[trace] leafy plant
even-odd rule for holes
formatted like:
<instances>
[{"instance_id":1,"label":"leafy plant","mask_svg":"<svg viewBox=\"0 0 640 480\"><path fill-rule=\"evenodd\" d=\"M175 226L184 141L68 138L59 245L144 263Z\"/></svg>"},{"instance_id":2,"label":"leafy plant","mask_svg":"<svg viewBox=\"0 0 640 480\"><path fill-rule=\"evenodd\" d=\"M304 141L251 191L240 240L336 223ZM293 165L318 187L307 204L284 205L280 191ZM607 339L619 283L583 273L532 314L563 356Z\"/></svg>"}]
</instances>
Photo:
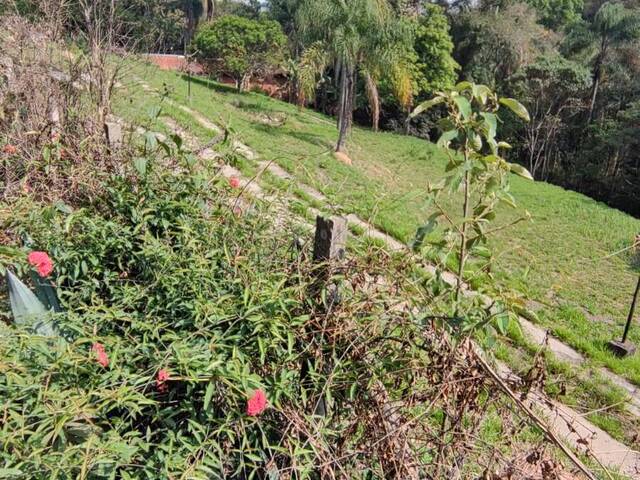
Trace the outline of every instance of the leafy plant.
<instances>
[{"instance_id":1,"label":"leafy plant","mask_svg":"<svg viewBox=\"0 0 640 480\"><path fill-rule=\"evenodd\" d=\"M233 15L226 15L201 27L194 40L193 45L195 52L195 56L217 73L228 75L235 80L237 89L241 91L247 87L248 83L254 75L264 73L269 69L276 67L284 60L284 47L286 43L286 37L278 23L270 20L254 20Z\"/></svg>"},{"instance_id":2,"label":"leafy plant","mask_svg":"<svg viewBox=\"0 0 640 480\"><path fill-rule=\"evenodd\" d=\"M500 107L505 107L523 120L530 121L526 108L513 98L500 98L485 85L461 82L451 91L440 93L414 110L413 117L439 104L447 108L448 116L439 121L439 128L443 131L437 143L448 155L449 161L446 167L447 176L438 184L429 186L429 199L435 210L425 225L418 230L414 245L416 249L420 249L429 235L442 225L441 236L431 244L437 251L437 258L445 269L453 255L457 273L454 296L455 306L454 316L456 321L460 321L463 287L465 280L465 267L471 258L480 258L486 261L485 270L492 256L486 242L492 233L524 220L528 214L504 225L493 226L498 205L505 204L515 208L515 200L509 192L509 172L531 179L531 174L520 165L507 162L499 152L511 146L497 139ZM444 208L440 197L444 191L462 193L462 209L457 215ZM506 330L505 320L499 320L499 326L502 331ZM479 324L487 323L482 319Z\"/></svg>"},{"instance_id":3,"label":"leafy plant","mask_svg":"<svg viewBox=\"0 0 640 480\"><path fill-rule=\"evenodd\" d=\"M111 176L101 197L70 210L49 206L31 207L30 215L4 218L22 238L28 237L55 259L56 284L64 311L58 315L60 330L67 343L58 345L19 326L10 326L0 337L0 395L6 415L0 434L0 465L7 471L29 478L285 478L311 479L323 476L363 479L440 477L463 466L446 452L462 449L469 452L463 476L495 464L494 456L472 446L484 419L484 408L500 397L487 377L479 376L467 344L449 342L429 321L443 312L433 292L418 285L413 267L381 255L377 249L361 250L329 281L341 284L341 302L328 305L326 288L317 297L318 280L308 247L292 247L290 228L273 228L271 213L256 204L254 213L238 216L229 205L228 186L206 162L196 162L177 136L171 144L147 137L141 155L127 158L120 175ZM443 435L442 424L452 432Z\"/></svg>"},{"instance_id":4,"label":"leafy plant","mask_svg":"<svg viewBox=\"0 0 640 480\"><path fill-rule=\"evenodd\" d=\"M34 293L17 277L9 270L7 270L7 282L12 312L14 320L17 325L31 327L36 334L47 336L54 336L55 332L51 323L52 319L51 314Z\"/></svg>"}]
</instances>

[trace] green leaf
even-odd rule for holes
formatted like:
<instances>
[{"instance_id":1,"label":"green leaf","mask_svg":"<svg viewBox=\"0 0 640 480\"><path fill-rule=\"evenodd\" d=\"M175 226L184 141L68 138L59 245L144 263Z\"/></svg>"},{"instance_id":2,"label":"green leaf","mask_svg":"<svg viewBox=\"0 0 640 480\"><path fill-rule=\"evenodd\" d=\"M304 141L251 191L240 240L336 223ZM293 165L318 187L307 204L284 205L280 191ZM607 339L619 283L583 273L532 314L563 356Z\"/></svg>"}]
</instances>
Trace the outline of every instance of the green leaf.
<instances>
[{"instance_id":1,"label":"green leaf","mask_svg":"<svg viewBox=\"0 0 640 480\"><path fill-rule=\"evenodd\" d=\"M482 156L482 161L487 164L498 163L504 160L498 155L491 154L483 157Z\"/></svg>"},{"instance_id":2,"label":"green leaf","mask_svg":"<svg viewBox=\"0 0 640 480\"><path fill-rule=\"evenodd\" d=\"M485 105L489 96L492 93L490 88L485 85L479 84L474 86L476 87L475 88L473 92L474 93L474 97L479 100L482 105Z\"/></svg>"},{"instance_id":3,"label":"green leaf","mask_svg":"<svg viewBox=\"0 0 640 480\"><path fill-rule=\"evenodd\" d=\"M209 406L214 392L214 384L213 382L209 382L205 394L203 405L204 410L208 409Z\"/></svg>"},{"instance_id":4,"label":"green leaf","mask_svg":"<svg viewBox=\"0 0 640 480\"><path fill-rule=\"evenodd\" d=\"M484 120L483 124L484 122L485 135L487 139L494 139L496 135L497 131L497 118L495 114L486 112L480 113Z\"/></svg>"},{"instance_id":5,"label":"green leaf","mask_svg":"<svg viewBox=\"0 0 640 480\"><path fill-rule=\"evenodd\" d=\"M60 212L64 214L69 215L73 212L73 208L61 200L57 200L54 205L56 209Z\"/></svg>"},{"instance_id":6,"label":"green leaf","mask_svg":"<svg viewBox=\"0 0 640 480\"><path fill-rule=\"evenodd\" d=\"M510 163L509 165L511 172L522 177L530 180L534 180L534 179L530 172L524 167L518 164Z\"/></svg>"},{"instance_id":7,"label":"green leaf","mask_svg":"<svg viewBox=\"0 0 640 480\"><path fill-rule=\"evenodd\" d=\"M147 167L147 159L143 157L137 157L133 160L134 166L139 175L144 176L146 175Z\"/></svg>"},{"instance_id":8,"label":"green leaf","mask_svg":"<svg viewBox=\"0 0 640 480\"><path fill-rule=\"evenodd\" d=\"M458 131L456 130L449 130L451 131L444 132L439 139L437 143L438 146L442 148L448 148L450 142L458 136Z\"/></svg>"},{"instance_id":9,"label":"green leaf","mask_svg":"<svg viewBox=\"0 0 640 480\"><path fill-rule=\"evenodd\" d=\"M426 224L422 226L417 230L415 238L413 242L412 247L414 251L418 251L423 245L425 237L429 235L436 228L438 224L437 220L440 215L436 213L431 216Z\"/></svg>"},{"instance_id":10,"label":"green leaf","mask_svg":"<svg viewBox=\"0 0 640 480\"><path fill-rule=\"evenodd\" d=\"M472 148L477 152L481 150L483 145L482 138L481 136L472 131L471 133L470 131L469 137L470 143Z\"/></svg>"},{"instance_id":11,"label":"green leaf","mask_svg":"<svg viewBox=\"0 0 640 480\"><path fill-rule=\"evenodd\" d=\"M439 119L436 123L437 126L442 132L456 129L456 125L450 118L446 117Z\"/></svg>"},{"instance_id":12,"label":"green leaf","mask_svg":"<svg viewBox=\"0 0 640 480\"><path fill-rule=\"evenodd\" d=\"M471 116L472 110L471 105L469 101L466 97L462 96L458 96L453 99L457 106L461 114L465 120Z\"/></svg>"},{"instance_id":13,"label":"green leaf","mask_svg":"<svg viewBox=\"0 0 640 480\"><path fill-rule=\"evenodd\" d=\"M445 181L448 187L450 192L456 192L460 189L464 176L464 171L459 171L453 175L447 177Z\"/></svg>"},{"instance_id":14,"label":"green leaf","mask_svg":"<svg viewBox=\"0 0 640 480\"><path fill-rule=\"evenodd\" d=\"M55 336L55 332L51 324L50 314L34 293L22 282L11 271L7 270L7 282L9 289L10 302L15 324L23 326L31 326L37 334L45 336Z\"/></svg>"},{"instance_id":15,"label":"green leaf","mask_svg":"<svg viewBox=\"0 0 640 480\"><path fill-rule=\"evenodd\" d=\"M455 87L455 91L461 92L465 90L472 90L474 86L471 82L467 81L461 81L463 82L459 82Z\"/></svg>"},{"instance_id":16,"label":"green leaf","mask_svg":"<svg viewBox=\"0 0 640 480\"><path fill-rule=\"evenodd\" d=\"M156 133L148 131L145 134L145 148L148 150L154 150L157 146L157 138Z\"/></svg>"},{"instance_id":17,"label":"green leaf","mask_svg":"<svg viewBox=\"0 0 640 480\"><path fill-rule=\"evenodd\" d=\"M430 100L424 102L414 109L412 113L410 114L410 118L413 118L419 115L425 111L433 107L434 106L444 102L445 98L441 96L437 96Z\"/></svg>"},{"instance_id":18,"label":"green leaf","mask_svg":"<svg viewBox=\"0 0 640 480\"><path fill-rule=\"evenodd\" d=\"M149 120L154 121L160 116L162 110L160 106L158 104L147 109L147 115L149 119Z\"/></svg>"},{"instance_id":19,"label":"green leaf","mask_svg":"<svg viewBox=\"0 0 640 480\"><path fill-rule=\"evenodd\" d=\"M509 324L509 316L507 313L503 313L496 318L496 327L497 325L499 331L502 335L506 335L508 330Z\"/></svg>"},{"instance_id":20,"label":"green leaf","mask_svg":"<svg viewBox=\"0 0 640 480\"><path fill-rule=\"evenodd\" d=\"M530 117L528 112L526 108L522 104L516 100L512 98L500 98L499 103L509 108L514 113L519 117L528 122L530 121Z\"/></svg>"},{"instance_id":21,"label":"green leaf","mask_svg":"<svg viewBox=\"0 0 640 480\"><path fill-rule=\"evenodd\" d=\"M177 134L173 134L169 136L172 139L176 146L178 150L180 150L183 144L183 140L181 136Z\"/></svg>"},{"instance_id":22,"label":"green leaf","mask_svg":"<svg viewBox=\"0 0 640 480\"><path fill-rule=\"evenodd\" d=\"M0 479L8 479L16 477L22 477L23 473L20 469L16 468L0 468Z\"/></svg>"}]
</instances>

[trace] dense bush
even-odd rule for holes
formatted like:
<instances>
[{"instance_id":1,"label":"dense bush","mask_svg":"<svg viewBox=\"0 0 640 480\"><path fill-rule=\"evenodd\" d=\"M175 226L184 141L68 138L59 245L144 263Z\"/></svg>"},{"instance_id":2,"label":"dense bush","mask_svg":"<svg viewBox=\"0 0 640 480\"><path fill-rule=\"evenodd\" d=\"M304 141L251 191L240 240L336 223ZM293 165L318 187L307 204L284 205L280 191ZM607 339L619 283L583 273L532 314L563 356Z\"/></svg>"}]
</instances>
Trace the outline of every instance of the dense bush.
<instances>
[{"instance_id":1,"label":"dense bush","mask_svg":"<svg viewBox=\"0 0 640 480\"><path fill-rule=\"evenodd\" d=\"M56 263L53 276L64 311L56 315L57 338L40 337L25 328L3 323L0 338L0 396L3 414L0 432L0 468L5 476L30 479L105 478L141 479L176 478L407 478L463 470L477 472L496 461L487 449L477 447L476 435L486 422L493 401L500 398L487 377L479 374L468 342L451 343L435 319L447 311L448 300L433 293L443 284L414 283L422 274L373 250L363 252L334 274L333 283L340 285L341 300L337 305L309 260L309 249L291 241L294 233L286 227L275 233L268 213L259 208L241 216L230 205L227 189L205 165L195 164L191 155L162 143L167 158L135 157L119 176L112 176L101 198L74 209L64 205L38 206L26 201L9 210L0 209L0 228L15 240L22 237L25 247L4 247L0 252L0 264L26 276L26 250L46 250ZM449 451L464 451L469 460L463 465Z\"/></svg>"},{"instance_id":2,"label":"dense bush","mask_svg":"<svg viewBox=\"0 0 640 480\"><path fill-rule=\"evenodd\" d=\"M220 472L239 465L240 451L257 456L270 431L245 417L245 402L253 389L266 388L272 401L291 395L288 375L272 377L267 366L285 365L292 360L293 328L303 323L296 278L279 265L287 262L286 248L260 233L266 225L255 217L238 227L232 212L213 195L205 193L212 187L203 176L185 170L182 175L161 174L158 178L149 164L144 177L135 181L114 178L102 203L65 214L52 207L33 211L28 221L15 227L16 233L29 235L35 245L49 252L56 262L55 278L66 312L60 316L58 328L68 343L58 343L15 330L0 339L0 357L3 361L0 395L11 419L3 423L2 439L3 463L20 470L28 478L74 478L82 472L124 478L167 478L177 470L206 472L208 467ZM97 363L91 346L95 344L103 344L109 363L105 369ZM168 388L161 388L157 377L160 370L169 371ZM278 252L282 255L266 256L264 252Z\"/></svg>"},{"instance_id":3,"label":"dense bush","mask_svg":"<svg viewBox=\"0 0 640 480\"><path fill-rule=\"evenodd\" d=\"M277 66L283 60L283 49L286 44L286 37L278 23L270 20L256 20L232 15L228 15L202 26L194 39L193 46L196 56L214 72L229 76L235 80L237 86L240 90L246 87L252 76L263 73Z\"/></svg>"}]
</instances>

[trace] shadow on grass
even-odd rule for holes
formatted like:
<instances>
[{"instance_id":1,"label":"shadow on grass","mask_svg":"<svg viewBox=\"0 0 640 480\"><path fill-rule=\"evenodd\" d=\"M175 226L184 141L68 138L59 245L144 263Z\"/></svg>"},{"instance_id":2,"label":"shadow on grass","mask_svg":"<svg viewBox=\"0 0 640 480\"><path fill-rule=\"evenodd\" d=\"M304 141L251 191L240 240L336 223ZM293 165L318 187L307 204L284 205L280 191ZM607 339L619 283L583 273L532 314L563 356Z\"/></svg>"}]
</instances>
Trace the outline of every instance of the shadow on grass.
<instances>
[{"instance_id":1,"label":"shadow on grass","mask_svg":"<svg viewBox=\"0 0 640 480\"><path fill-rule=\"evenodd\" d=\"M181 78L187 83L191 78L191 82L205 87L211 90L221 93L231 93L243 95L235 87L218 82L211 79L199 76L190 76L186 74L180 74Z\"/></svg>"},{"instance_id":2,"label":"shadow on grass","mask_svg":"<svg viewBox=\"0 0 640 480\"><path fill-rule=\"evenodd\" d=\"M297 140L314 146L318 146L324 149L332 149L332 143L320 135L293 130L284 126L277 126L256 122L254 122L252 128L267 135L274 141L278 140L284 142L292 138Z\"/></svg>"}]
</instances>

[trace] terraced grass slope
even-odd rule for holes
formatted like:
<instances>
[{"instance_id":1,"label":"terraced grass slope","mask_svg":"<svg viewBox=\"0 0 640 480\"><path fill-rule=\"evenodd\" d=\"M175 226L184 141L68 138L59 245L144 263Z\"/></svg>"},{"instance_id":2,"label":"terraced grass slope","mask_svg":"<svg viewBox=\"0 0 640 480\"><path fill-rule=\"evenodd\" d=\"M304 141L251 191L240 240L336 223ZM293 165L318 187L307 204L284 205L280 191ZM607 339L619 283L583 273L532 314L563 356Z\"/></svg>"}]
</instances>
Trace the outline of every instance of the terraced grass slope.
<instances>
[{"instance_id":1,"label":"terraced grass slope","mask_svg":"<svg viewBox=\"0 0 640 480\"><path fill-rule=\"evenodd\" d=\"M332 148L336 135L335 123L332 118L254 93L239 94L226 86L203 79L193 80L189 99L187 78L177 73L161 71L147 65L134 65L116 107L120 114L142 122L148 110L160 105L175 118L188 121L193 133L205 139L212 134L189 121L189 115L163 101L161 95L153 95L136 86L135 79L141 78L176 102L189 106L214 122L226 125L244 142L256 150L263 160L273 160L303 181L320 190L345 212L354 212L401 240L409 241L429 213L425 200L426 185L442 177L445 158L435 145L420 139L388 133L375 133L363 128L355 128L349 140L349 153L354 165L348 166L334 159ZM543 307L538 311L539 321L568 343L585 353L597 363L604 364L640 385L640 356L619 360L605 350L605 342L620 335L638 273L630 254L609 255L629 245L640 229L640 221L583 195L541 182L535 183L513 176L512 191L521 208L531 212L532 221L501 232L494 239L495 249L500 252L496 272L501 281L520 290ZM501 213L503 219L516 218L520 213L505 207ZM631 339L640 345L640 324L632 330Z\"/></svg>"}]
</instances>

